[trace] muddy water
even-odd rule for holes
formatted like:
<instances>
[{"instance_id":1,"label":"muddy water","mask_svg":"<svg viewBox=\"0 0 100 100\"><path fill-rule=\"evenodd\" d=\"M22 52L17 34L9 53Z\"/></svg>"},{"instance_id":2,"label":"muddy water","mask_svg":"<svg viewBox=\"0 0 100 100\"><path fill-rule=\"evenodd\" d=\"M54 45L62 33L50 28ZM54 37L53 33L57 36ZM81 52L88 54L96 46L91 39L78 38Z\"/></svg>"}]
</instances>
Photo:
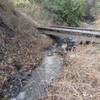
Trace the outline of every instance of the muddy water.
<instances>
[{"instance_id":1,"label":"muddy water","mask_svg":"<svg viewBox=\"0 0 100 100\"><path fill-rule=\"evenodd\" d=\"M28 83L27 86L24 87L22 91L23 92L20 92L18 96L15 98L10 99L12 100L38 100L39 98L46 97L48 93L48 86L50 83L51 82L56 79L60 71L62 66L63 66L63 58L57 54L55 53L51 53L50 51L46 51L48 52L45 52L43 61L42 62L41 66L36 69L32 72L32 77Z\"/></svg>"}]
</instances>

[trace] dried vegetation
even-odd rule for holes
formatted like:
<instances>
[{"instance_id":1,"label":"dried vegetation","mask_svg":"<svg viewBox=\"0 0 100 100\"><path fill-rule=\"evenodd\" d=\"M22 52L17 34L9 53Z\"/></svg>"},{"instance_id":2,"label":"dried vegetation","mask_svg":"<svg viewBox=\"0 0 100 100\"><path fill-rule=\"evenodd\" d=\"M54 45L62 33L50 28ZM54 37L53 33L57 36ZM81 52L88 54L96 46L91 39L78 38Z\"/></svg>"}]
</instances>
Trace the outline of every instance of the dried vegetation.
<instances>
[{"instance_id":1,"label":"dried vegetation","mask_svg":"<svg viewBox=\"0 0 100 100\"><path fill-rule=\"evenodd\" d=\"M69 52L69 53L65 55L65 64L64 68L61 73L59 78L54 82L51 84L48 97L43 98L43 100L100 100L100 49L99 47L89 46L78 46L75 52Z\"/></svg>"},{"instance_id":2,"label":"dried vegetation","mask_svg":"<svg viewBox=\"0 0 100 100\"><path fill-rule=\"evenodd\" d=\"M29 70L33 69L38 66L41 62L42 56L42 50L49 46L53 43L53 40L48 37L41 35L37 34L36 26L34 24L31 19L27 17L28 16L14 9L13 7L8 1L4 0L0 0L0 96L2 96L2 91L4 90L3 88L7 82L8 79L17 73L21 70L29 71Z\"/></svg>"}]
</instances>

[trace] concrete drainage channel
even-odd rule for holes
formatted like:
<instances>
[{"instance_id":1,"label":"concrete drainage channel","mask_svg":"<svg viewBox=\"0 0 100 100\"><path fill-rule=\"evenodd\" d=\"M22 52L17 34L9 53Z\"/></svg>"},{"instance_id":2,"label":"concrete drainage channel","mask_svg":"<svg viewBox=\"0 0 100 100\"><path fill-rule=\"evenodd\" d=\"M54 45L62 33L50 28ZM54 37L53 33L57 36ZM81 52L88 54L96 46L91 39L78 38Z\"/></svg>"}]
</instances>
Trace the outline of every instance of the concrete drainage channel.
<instances>
[{"instance_id":1,"label":"concrete drainage channel","mask_svg":"<svg viewBox=\"0 0 100 100\"><path fill-rule=\"evenodd\" d=\"M61 70L63 66L63 57L60 55L65 52L66 52L65 49L68 45L68 48L66 49L73 47L75 45L75 41L72 40L67 38L61 38L57 37L57 41L59 42L56 43L51 47L46 50L45 51L43 54L44 55L42 63L40 66L41 67L36 68L32 73L32 76L28 83L22 90L14 99L14 97L11 99L9 100L38 100L40 98L47 97L48 95L48 88L49 84L53 81L58 77Z\"/></svg>"}]
</instances>

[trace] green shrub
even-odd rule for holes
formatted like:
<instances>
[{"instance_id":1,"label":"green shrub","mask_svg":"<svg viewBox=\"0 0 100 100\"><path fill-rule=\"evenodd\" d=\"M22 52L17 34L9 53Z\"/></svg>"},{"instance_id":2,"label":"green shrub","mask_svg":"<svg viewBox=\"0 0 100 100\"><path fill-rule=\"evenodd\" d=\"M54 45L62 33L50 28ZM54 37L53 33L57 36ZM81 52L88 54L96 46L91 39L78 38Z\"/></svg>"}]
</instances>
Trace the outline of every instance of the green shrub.
<instances>
[{"instance_id":1,"label":"green shrub","mask_svg":"<svg viewBox=\"0 0 100 100\"><path fill-rule=\"evenodd\" d=\"M55 19L64 21L65 23L66 21L69 26L79 26L81 17L84 15L84 11L83 8L85 0L44 0L42 3L43 6L45 10L49 12L49 14L53 16Z\"/></svg>"}]
</instances>

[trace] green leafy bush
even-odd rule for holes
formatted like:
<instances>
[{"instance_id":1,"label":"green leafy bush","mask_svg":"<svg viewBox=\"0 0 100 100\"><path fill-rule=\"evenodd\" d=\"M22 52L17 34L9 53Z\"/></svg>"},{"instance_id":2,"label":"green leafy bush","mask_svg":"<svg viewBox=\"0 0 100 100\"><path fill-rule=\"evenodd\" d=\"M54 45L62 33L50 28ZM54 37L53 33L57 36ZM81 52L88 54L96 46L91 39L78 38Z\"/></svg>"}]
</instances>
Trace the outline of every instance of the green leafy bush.
<instances>
[{"instance_id":1,"label":"green leafy bush","mask_svg":"<svg viewBox=\"0 0 100 100\"><path fill-rule=\"evenodd\" d=\"M85 0L44 0L42 3L43 6L45 10L49 12L49 14L53 16L55 19L62 20L65 22L68 22L66 23L70 26L79 26L81 17L84 15L84 10L83 9Z\"/></svg>"}]
</instances>

